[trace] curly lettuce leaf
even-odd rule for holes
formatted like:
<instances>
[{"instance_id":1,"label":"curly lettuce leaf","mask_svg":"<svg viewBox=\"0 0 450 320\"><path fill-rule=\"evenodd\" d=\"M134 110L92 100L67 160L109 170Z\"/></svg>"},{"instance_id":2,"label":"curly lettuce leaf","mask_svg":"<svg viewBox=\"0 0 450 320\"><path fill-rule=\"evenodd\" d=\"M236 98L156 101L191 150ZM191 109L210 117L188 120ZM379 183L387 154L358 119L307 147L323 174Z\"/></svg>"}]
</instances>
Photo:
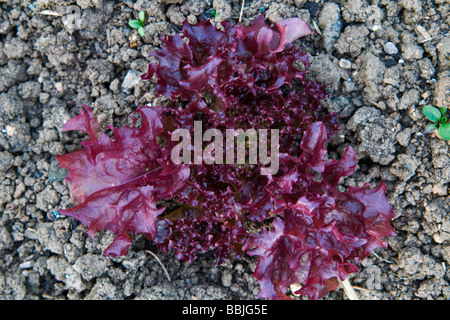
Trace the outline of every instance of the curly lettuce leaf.
<instances>
[{"instance_id":1,"label":"curly lettuce leaf","mask_svg":"<svg viewBox=\"0 0 450 320\"><path fill-rule=\"evenodd\" d=\"M338 279L344 280L348 274L357 272L358 268L354 265L368 256L371 250L380 247L387 247L387 242L381 238L395 235L390 221L395 215L385 196L386 184L381 184L373 189L362 187L349 187L348 192L337 192L335 188L340 178L351 174L355 167L355 155L349 146L340 160L325 160L326 151L323 147L326 140L326 131L322 123L315 122L305 132L300 145L304 151L298 159L293 158L291 162L283 161L285 166L304 169L287 171L283 176L274 179L268 188L274 200L281 208L277 209L277 216L272 224L272 230L262 229L259 233L250 234L244 246L244 251L258 257L258 264L254 274L262 287L258 297L268 299L290 299L285 293L291 284L299 283L303 286L296 293L306 295L317 300L338 287ZM317 170L317 176L310 173L309 168Z\"/></svg>"},{"instance_id":2,"label":"curly lettuce leaf","mask_svg":"<svg viewBox=\"0 0 450 320\"><path fill-rule=\"evenodd\" d=\"M87 234L92 238L98 230L108 230L115 234L116 238L103 254L112 257L126 254L131 243L131 235L141 233L151 238L156 237L156 218L165 210L156 206L158 198L169 197L182 187L189 175L189 169L184 166L176 166L168 160L169 153L157 144L157 135L162 132L161 109L144 107L138 110L141 118L141 126L112 128L115 138L111 139L104 133L99 133L100 127L90 108L84 105L84 111L67 122L63 128L64 131L73 130L84 131L89 135L89 139L80 143L85 148L58 157L61 167L70 170L65 180L69 188L75 206L69 209L59 210L62 214L73 217L88 226Z\"/></svg>"}]
</instances>

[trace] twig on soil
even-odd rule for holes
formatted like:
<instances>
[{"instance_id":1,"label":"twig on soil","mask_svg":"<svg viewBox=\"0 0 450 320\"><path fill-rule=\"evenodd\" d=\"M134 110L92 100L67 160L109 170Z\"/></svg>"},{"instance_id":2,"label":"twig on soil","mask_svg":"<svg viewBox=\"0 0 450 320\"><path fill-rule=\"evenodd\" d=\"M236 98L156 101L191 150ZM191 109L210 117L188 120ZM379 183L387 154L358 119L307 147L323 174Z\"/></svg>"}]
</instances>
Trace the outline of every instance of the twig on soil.
<instances>
[{"instance_id":1,"label":"twig on soil","mask_svg":"<svg viewBox=\"0 0 450 320\"><path fill-rule=\"evenodd\" d=\"M178 33L182 32L181 31L176 25L171 22L169 23L174 30Z\"/></svg>"},{"instance_id":2,"label":"twig on soil","mask_svg":"<svg viewBox=\"0 0 450 320\"><path fill-rule=\"evenodd\" d=\"M449 35L450 35L450 33L445 33L447 34L443 34L431 37L425 39L420 41L418 40L417 40L419 44L421 44L437 39L445 37Z\"/></svg>"},{"instance_id":3,"label":"twig on soil","mask_svg":"<svg viewBox=\"0 0 450 320\"><path fill-rule=\"evenodd\" d=\"M428 39L432 38L431 37L424 27L423 27L419 25L417 25L416 28L417 32L421 34L420 35L425 39L422 41L429 41Z\"/></svg>"},{"instance_id":4,"label":"twig on soil","mask_svg":"<svg viewBox=\"0 0 450 320\"><path fill-rule=\"evenodd\" d=\"M50 10L44 10L37 13L39 14L46 15L56 16L60 16L62 15L54 11Z\"/></svg>"},{"instance_id":5,"label":"twig on soil","mask_svg":"<svg viewBox=\"0 0 450 320\"><path fill-rule=\"evenodd\" d=\"M242 0L242 2L239 18L239 23L241 23L243 11L244 10L245 0Z\"/></svg>"},{"instance_id":6,"label":"twig on soil","mask_svg":"<svg viewBox=\"0 0 450 320\"><path fill-rule=\"evenodd\" d=\"M338 277L338 280L341 286L343 287L344 291L350 300L359 300L359 298L354 289L347 278L343 281L341 281Z\"/></svg>"},{"instance_id":7,"label":"twig on soil","mask_svg":"<svg viewBox=\"0 0 450 320\"><path fill-rule=\"evenodd\" d=\"M414 275L407 277L401 276L396 273L388 271L387 272L387 273L395 276L396 277L400 278L402 280L408 281L412 279L414 279L415 280L417 276L415 273Z\"/></svg>"},{"instance_id":8,"label":"twig on soil","mask_svg":"<svg viewBox=\"0 0 450 320\"><path fill-rule=\"evenodd\" d=\"M313 18L312 20L313 26L317 33L322 37L323 37L323 35L317 23Z\"/></svg>"},{"instance_id":9,"label":"twig on soil","mask_svg":"<svg viewBox=\"0 0 450 320\"><path fill-rule=\"evenodd\" d=\"M368 289L357 286L353 286L352 285L353 289L364 292L368 293L372 292Z\"/></svg>"},{"instance_id":10,"label":"twig on soil","mask_svg":"<svg viewBox=\"0 0 450 320\"><path fill-rule=\"evenodd\" d=\"M394 262L385 259L381 257L376 253L373 251L370 253L372 254L376 257L382 261L386 262L387 263L391 264Z\"/></svg>"},{"instance_id":11,"label":"twig on soil","mask_svg":"<svg viewBox=\"0 0 450 320\"><path fill-rule=\"evenodd\" d=\"M155 254L151 251L150 250L146 250L146 252L150 253L157 261L159 263L163 270L166 276L169 281L170 282L171 282L171 278L168 272L163 264L156 254Z\"/></svg>"}]
</instances>

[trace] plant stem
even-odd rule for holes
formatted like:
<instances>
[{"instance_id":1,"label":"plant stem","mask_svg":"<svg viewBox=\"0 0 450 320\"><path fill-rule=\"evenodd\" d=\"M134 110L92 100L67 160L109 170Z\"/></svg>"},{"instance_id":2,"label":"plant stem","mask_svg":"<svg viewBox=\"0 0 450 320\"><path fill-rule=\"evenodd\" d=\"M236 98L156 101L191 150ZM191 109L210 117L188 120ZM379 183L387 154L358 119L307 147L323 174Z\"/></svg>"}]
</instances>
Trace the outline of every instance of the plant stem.
<instances>
[{"instance_id":1,"label":"plant stem","mask_svg":"<svg viewBox=\"0 0 450 320\"><path fill-rule=\"evenodd\" d=\"M245 0L242 0L242 2L239 18L239 23L240 23L242 19L243 9L244 11Z\"/></svg>"},{"instance_id":2,"label":"plant stem","mask_svg":"<svg viewBox=\"0 0 450 320\"><path fill-rule=\"evenodd\" d=\"M169 281L170 282L171 282L171 278L168 272L163 264L156 254L155 254L151 251L150 250L146 250L146 252L150 253L157 261L159 263L163 270L166 276Z\"/></svg>"},{"instance_id":3,"label":"plant stem","mask_svg":"<svg viewBox=\"0 0 450 320\"><path fill-rule=\"evenodd\" d=\"M344 281L341 281L338 277L338 280L341 286L343 287L344 291L350 300L359 300L359 298L350 283L347 277Z\"/></svg>"}]
</instances>

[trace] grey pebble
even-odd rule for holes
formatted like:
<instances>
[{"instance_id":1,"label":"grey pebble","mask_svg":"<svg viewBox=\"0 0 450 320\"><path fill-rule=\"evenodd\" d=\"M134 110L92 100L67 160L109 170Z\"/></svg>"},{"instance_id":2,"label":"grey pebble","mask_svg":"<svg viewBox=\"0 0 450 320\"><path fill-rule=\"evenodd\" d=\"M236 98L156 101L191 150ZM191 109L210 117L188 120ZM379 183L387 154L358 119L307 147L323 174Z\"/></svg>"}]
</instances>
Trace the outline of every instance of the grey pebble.
<instances>
[{"instance_id":1,"label":"grey pebble","mask_svg":"<svg viewBox=\"0 0 450 320\"><path fill-rule=\"evenodd\" d=\"M352 67L352 62L349 60L343 58L341 59L340 59L339 63L339 67L343 69L351 69Z\"/></svg>"},{"instance_id":2,"label":"grey pebble","mask_svg":"<svg viewBox=\"0 0 450 320\"><path fill-rule=\"evenodd\" d=\"M31 259L30 261L27 261L20 264L19 267L21 269L28 269L33 267L34 263Z\"/></svg>"},{"instance_id":3,"label":"grey pebble","mask_svg":"<svg viewBox=\"0 0 450 320\"><path fill-rule=\"evenodd\" d=\"M135 70L129 70L126 75L124 81L123 81L121 86L123 90L128 90L134 87L141 81L140 77L141 73Z\"/></svg>"},{"instance_id":4,"label":"grey pebble","mask_svg":"<svg viewBox=\"0 0 450 320\"><path fill-rule=\"evenodd\" d=\"M386 42L384 45L384 50L387 54L392 55L393 55L398 53L398 49L394 43L392 42Z\"/></svg>"}]
</instances>

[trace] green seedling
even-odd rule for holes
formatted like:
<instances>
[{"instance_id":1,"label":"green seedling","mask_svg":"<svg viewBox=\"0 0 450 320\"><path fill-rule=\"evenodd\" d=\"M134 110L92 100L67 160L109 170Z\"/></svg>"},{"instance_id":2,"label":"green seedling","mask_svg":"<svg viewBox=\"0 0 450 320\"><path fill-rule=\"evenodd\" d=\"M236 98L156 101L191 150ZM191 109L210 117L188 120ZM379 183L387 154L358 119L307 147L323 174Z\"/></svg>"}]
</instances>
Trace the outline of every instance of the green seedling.
<instances>
[{"instance_id":1,"label":"green seedling","mask_svg":"<svg viewBox=\"0 0 450 320\"><path fill-rule=\"evenodd\" d=\"M143 37L145 33L144 32L144 27L145 13L144 11L140 11L138 16L138 20L130 20L128 23L131 28L136 29L141 37Z\"/></svg>"},{"instance_id":2,"label":"green seedling","mask_svg":"<svg viewBox=\"0 0 450 320\"><path fill-rule=\"evenodd\" d=\"M445 140L450 140L450 123L447 123L448 119L446 116L447 108L437 108L433 106L429 105L425 105L422 111L426 118L434 123L429 124L425 129L425 133L432 132L435 128L439 126L438 133L441 138Z\"/></svg>"}]
</instances>

